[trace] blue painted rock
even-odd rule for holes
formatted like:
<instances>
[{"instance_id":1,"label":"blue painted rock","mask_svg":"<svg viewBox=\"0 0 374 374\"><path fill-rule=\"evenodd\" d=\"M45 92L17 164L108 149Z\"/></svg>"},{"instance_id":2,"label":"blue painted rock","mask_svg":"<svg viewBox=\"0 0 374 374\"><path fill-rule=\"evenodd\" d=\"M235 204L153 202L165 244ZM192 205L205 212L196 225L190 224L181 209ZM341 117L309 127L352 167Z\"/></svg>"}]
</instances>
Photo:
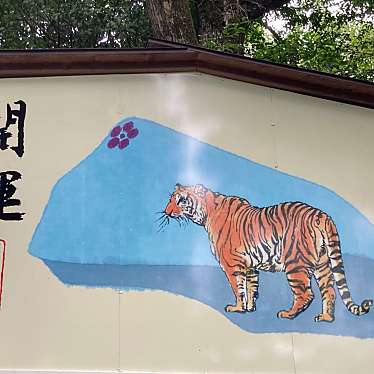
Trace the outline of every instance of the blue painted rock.
<instances>
[{"instance_id":1,"label":"blue painted rock","mask_svg":"<svg viewBox=\"0 0 374 374\"><path fill-rule=\"evenodd\" d=\"M127 118L117 123L98 147L81 162L59 180L54 187L47 205L29 247L29 253L43 260L60 280L68 284L128 289L139 288L151 288L162 289L197 299L224 313L224 307L233 297L228 282L211 252L208 237L203 228L192 223L182 228L173 220L160 230L159 212L163 211L176 184L188 185L203 184L212 190L225 194L243 197L256 206L266 206L288 201L301 201L321 209L333 218L339 231L347 272L348 283L355 298L372 296L362 284L374 277L373 259L374 227L359 211L332 191L321 186L258 164L195 139L151 121L138 118ZM374 336L374 325L371 317L360 317L361 328L348 327L355 320L338 299L337 318L341 318L340 326L334 322L334 327L320 327L318 331L308 313L318 313L321 307L319 301L298 318L299 322L276 320L276 311L291 304L291 293L283 274L264 274L260 281L261 297L256 312L248 316L228 315L232 321L251 331L303 331L362 336Z\"/></svg>"}]
</instances>

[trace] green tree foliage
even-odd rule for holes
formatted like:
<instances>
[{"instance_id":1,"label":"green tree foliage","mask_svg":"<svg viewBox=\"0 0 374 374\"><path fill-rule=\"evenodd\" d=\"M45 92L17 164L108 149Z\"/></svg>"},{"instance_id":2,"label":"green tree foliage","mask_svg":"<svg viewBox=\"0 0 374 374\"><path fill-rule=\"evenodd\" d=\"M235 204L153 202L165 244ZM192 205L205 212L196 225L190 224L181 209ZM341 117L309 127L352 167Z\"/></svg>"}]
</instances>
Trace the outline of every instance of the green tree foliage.
<instances>
[{"instance_id":1,"label":"green tree foliage","mask_svg":"<svg viewBox=\"0 0 374 374\"><path fill-rule=\"evenodd\" d=\"M21 49L32 48L114 48L118 47L129 48L144 46L149 36L149 26L144 14L144 8L142 2L125 0L0 0L0 48L17 48Z\"/></svg>"},{"instance_id":2,"label":"green tree foliage","mask_svg":"<svg viewBox=\"0 0 374 374\"><path fill-rule=\"evenodd\" d=\"M231 41L237 39L238 34L244 35L244 50L246 55L255 58L297 66L302 68L311 69L358 79L374 81L374 2L370 0L341 1L321 0L298 0L260 19L250 20L243 18L226 26L222 34L217 38L204 41L204 45L210 48L236 53L239 46ZM281 22L282 26L277 32L271 25Z\"/></svg>"}]
</instances>

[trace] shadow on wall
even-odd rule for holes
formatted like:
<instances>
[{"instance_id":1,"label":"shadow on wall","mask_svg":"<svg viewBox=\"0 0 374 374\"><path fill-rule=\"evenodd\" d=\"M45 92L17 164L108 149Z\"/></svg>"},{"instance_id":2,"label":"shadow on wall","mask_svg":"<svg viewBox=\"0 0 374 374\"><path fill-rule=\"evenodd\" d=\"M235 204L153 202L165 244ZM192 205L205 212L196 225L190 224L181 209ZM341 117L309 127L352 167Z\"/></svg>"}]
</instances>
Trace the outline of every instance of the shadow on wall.
<instances>
[{"instance_id":1,"label":"shadow on wall","mask_svg":"<svg viewBox=\"0 0 374 374\"><path fill-rule=\"evenodd\" d=\"M310 308L293 320L280 320L275 316L278 311L291 305L292 295L284 274L261 272L259 298L256 312L241 314L224 312L225 305L234 301L230 285L211 252L208 237L203 228L192 223L182 227L173 221L160 232L157 213L163 210L177 182L187 186L202 183L215 191L244 198L256 206L268 206L287 201L301 201L321 209L334 218L341 240L348 285L356 301L373 296L373 288L369 286L374 275L374 265L372 248L374 241L374 226L357 210L333 192L323 187L258 164L199 141L153 122L137 118L128 118L118 123L104 141L84 160L59 180L54 187L42 218L34 234L29 250L30 254L43 260L53 273L65 284L122 289L159 289L196 299L225 314L230 320L244 329L255 332L283 332L292 331L355 336L365 338L374 336L373 312L357 318L348 312L338 296L334 323L315 323L312 318L321 311L319 291L315 289L315 299Z\"/></svg>"}]
</instances>

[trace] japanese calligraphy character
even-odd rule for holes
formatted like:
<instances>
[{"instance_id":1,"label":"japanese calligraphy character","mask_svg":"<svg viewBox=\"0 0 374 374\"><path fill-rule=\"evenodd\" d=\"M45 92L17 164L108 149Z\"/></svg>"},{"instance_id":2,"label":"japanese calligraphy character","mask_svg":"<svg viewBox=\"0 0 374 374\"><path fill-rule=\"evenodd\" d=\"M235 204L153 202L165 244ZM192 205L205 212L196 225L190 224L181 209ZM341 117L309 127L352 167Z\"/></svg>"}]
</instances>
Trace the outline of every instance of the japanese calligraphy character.
<instances>
[{"instance_id":1,"label":"japanese calligraphy character","mask_svg":"<svg viewBox=\"0 0 374 374\"><path fill-rule=\"evenodd\" d=\"M5 150L9 148L8 140L13 136L12 132L8 130L11 125L17 125L18 129L17 136L17 146L11 146L10 149L14 150L18 156L18 157L22 157L24 153L24 128L26 113L26 105L24 101L20 100L15 102L19 107L18 109L14 109L7 103L7 113L6 124L4 128L0 128L0 150Z\"/></svg>"},{"instance_id":2,"label":"japanese calligraphy character","mask_svg":"<svg viewBox=\"0 0 374 374\"><path fill-rule=\"evenodd\" d=\"M0 220L22 220L24 213L14 212L4 212L4 209L8 207L21 205L20 200L12 198L12 197L16 191L16 187L12 183L18 180L22 177L20 173L16 171L8 171L4 172L0 172Z\"/></svg>"}]
</instances>

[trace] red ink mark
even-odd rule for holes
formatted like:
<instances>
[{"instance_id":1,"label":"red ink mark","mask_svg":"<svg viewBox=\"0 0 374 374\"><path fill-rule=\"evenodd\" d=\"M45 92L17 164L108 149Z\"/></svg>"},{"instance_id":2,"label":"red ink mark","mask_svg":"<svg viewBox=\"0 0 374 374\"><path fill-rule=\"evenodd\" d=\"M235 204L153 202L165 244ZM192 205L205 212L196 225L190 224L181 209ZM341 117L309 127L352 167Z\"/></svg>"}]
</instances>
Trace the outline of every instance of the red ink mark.
<instances>
[{"instance_id":1,"label":"red ink mark","mask_svg":"<svg viewBox=\"0 0 374 374\"><path fill-rule=\"evenodd\" d=\"M6 241L2 239L0 239L0 243L1 242L3 247L2 260L1 268L0 283L0 308L1 310L2 300L3 282L4 276L5 257L6 255Z\"/></svg>"},{"instance_id":2,"label":"red ink mark","mask_svg":"<svg viewBox=\"0 0 374 374\"><path fill-rule=\"evenodd\" d=\"M126 138L119 143L119 148L122 149L123 149L129 145L129 140Z\"/></svg>"},{"instance_id":3,"label":"red ink mark","mask_svg":"<svg viewBox=\"0 0 374 374\"><path fill-rule=\"evenodd\" d=\"M117 146L119 143L119 139L116 137L113 138L109 141L107 145L109 148L113 148Z\"/></svg>"},{"instance_id":4,"label":"red ink mark","mask_svg":"<svg viewBox=\"0 0 374 374\"><path fill-rule=\"evenodd\" d=\"M128 132L135 127L134 126L134 125L132 121L129 122L128 122L123 126L123 130L126 132Z\"/></svg>"},{"instance_id":5,"label":"red ink mark","mask_svg":"<svg viewBox=\"0 0 374 374\"><path fill-rule=\"evenodd\" d=\"M127 133L128 138L131 139L136 137L139 133L138 129L136 128L135 128L131 130Z\"/></svg>"},{"instance_id":6,"label":"red ink mark","mask_svg":"<svg viewBox=\"0 0 374 374\"><path fill-rule=\"evenodd\" d=\"M139 134L139 130L138 129L134 127L134 125L132 121L126 123L122 126L123 125L118 125L113 128L110 134L111 138L108 142L107 145L108 148L112 149L117 147L122 150L122 149L126 148L129 144L129 140L135 138Z\"/></svg>"},{"instance_id":7,"label":"red ink mark","mask_svg":"<svg viewBox=\"0 0 374 374\"><path fill-rule=\"evenodd\" d=\"M113 128L111 132L111 137L115 137L119 135L120 134L122 129L121 128L120 126L117 126Z\"/></svg>"}]
</instances>

